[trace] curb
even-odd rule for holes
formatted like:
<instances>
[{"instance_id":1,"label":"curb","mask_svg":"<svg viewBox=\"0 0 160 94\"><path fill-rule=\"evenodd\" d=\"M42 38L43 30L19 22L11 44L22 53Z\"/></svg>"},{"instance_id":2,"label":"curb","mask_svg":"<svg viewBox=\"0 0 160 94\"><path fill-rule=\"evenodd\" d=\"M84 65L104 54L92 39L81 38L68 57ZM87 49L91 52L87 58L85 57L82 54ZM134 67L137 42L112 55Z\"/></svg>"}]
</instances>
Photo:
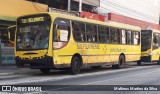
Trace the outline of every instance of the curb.
<instances>
[{"instance_id":1,"label":"curb","mask_svg":"<svg viewBox=\"0 0 160 94\"><path fill-rule=\"evenodd\" d=\"M4 76L16 74L17 73L12 72L10 73L0 73L0 76Z\"/></svg>"}]
</instances>

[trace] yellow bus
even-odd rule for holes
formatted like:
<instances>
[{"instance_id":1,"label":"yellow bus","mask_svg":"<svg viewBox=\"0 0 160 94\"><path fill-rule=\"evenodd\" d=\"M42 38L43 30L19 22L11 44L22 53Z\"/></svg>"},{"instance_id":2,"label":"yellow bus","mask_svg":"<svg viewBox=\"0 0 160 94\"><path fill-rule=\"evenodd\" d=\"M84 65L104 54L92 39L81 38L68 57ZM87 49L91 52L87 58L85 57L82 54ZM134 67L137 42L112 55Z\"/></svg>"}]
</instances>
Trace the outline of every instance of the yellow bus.
<instances>
[{"instance_id":1,"label":"yellow bus","mask_svg":"<svg viewBox=\"0 0 160 94\"><path fill-rule=\"evenodd\" d=\"M141 28L139 27L129 25L120 23L112 22L102 22L89 19L81 18L62 14L50 13L41 13L37 14L22 16L17 19L17 27L15 39L15 55L16 63L18 67L28 67L32 69L40 69L44 73L48 73L52 69L68 69L73 74L79 73L82 67L90 67L106 65L112 65L113 68L123 68L126 62L135 61L140 60L141 51L140 34Z\"/></svg>"},{"instance_id":2,"label":"yellow bus","mask_svg":"<svg viewBox=\"0 0 160 94\"><path fill-rule=\"evenodd\" d=\"M141 62L157 62L157 64L160 64L160 47L159 49L160 45L160 31L158 30L142 30L141 33L141 45L142 43L141 52L141 60L137 62L137 65L141 65Z\"/></svg>"}]
</instances>

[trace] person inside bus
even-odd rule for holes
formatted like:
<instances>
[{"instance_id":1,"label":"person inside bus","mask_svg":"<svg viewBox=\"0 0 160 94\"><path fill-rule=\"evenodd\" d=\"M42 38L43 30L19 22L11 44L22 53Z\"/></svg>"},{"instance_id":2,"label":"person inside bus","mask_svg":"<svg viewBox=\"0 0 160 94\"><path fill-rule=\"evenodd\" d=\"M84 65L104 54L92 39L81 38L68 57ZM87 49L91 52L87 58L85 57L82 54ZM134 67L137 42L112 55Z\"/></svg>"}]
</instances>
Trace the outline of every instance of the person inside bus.
<instances>
[{"instance_id":1,"label":"person inside bus","mask_svg":"<svg viewBox=\"0 0 160 94\"><path fill-rule=\"evenodd\" d=\"M40 39L42 35L42 33L38 32L37 33L35 36L35 38L33 48L38 48L39 43L40 41Z\"/></svg>"},{"instance_id":2,"label":"person inside bus","mask_svg":"<svg viewBox=\"0 0 160 94\"><path fill-rule=\"evenodd\" d=\"M81 41L84 41L85 36L84 35L82 32L80 36L81 37Z\"/></svg>"},{"instance_id":3,"label":"person inside bus","mask_svg":"<svg viewBox=\"0 0 160 94\"><path fill-rule=\"evenodd\" d=\"M49 34L48 35L49 29L49 27L47 25L45 28L44 26L41 32L44 34L41 36L41 39L39 45L40 48L47 48L48 46Z\"/></svg>"},{"instance_id":4,"label":"person inside bus","mask_svg":"<svg viewBox=\"0 0 160 94\"><path fill-rule=\"evenodd\" d=\"M56 40L59 41L60 41L60 29L58 25L56 25Z\"/></svg>"},{"instance_id":5,"label":"person inside bus","mask_svg":"<svg viewBox=\"0 0 160 94\"><path fill-rule=\"evenodd\" d=\"M87 41L91 42L92 40L92 35L87 35Z\"/></svg>"},{"instance_id":6,"label":"person inside bus","mask_svg":"<svg viewBox=\"0 0 160 94\"><path fill-rule=\"evenodd\" d=\"M93 34L92 37L92 41L95 42L97 41L97 37L96 34Z\"/></svg>"}]
</instances>

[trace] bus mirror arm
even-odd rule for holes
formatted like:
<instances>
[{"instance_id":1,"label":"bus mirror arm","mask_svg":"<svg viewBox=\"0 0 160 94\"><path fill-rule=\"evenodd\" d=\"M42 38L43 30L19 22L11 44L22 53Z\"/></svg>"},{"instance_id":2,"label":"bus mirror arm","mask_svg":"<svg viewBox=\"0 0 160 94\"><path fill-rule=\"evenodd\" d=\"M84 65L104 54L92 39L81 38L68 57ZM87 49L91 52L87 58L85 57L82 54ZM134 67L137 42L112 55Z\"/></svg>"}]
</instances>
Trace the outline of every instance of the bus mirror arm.
<instances>
[{"instance_id":1,"label":"bus mirror arm","mask_svg":"<svg viewBox=\"0 0 160 94\"><path fill-rule=\"evenodd\" d=\"M15 36L12 36L12 32L15 33L16 27L16 25L12 25L14 26L10 26L7 28L8 32L8 40L10 43L14 43L14 38L11 38Z\"/></svg>"},{"instance_id":2,"label":"bus mirror arm","mask_svg":"<svg viewBox=\"0 0 160 94\"><path fill-rule=\"evenodd\" d=\"M11 39L11 35L9 31L8 32L8 38L9 42L14 43Z\"/></svg>"}]
</instances>

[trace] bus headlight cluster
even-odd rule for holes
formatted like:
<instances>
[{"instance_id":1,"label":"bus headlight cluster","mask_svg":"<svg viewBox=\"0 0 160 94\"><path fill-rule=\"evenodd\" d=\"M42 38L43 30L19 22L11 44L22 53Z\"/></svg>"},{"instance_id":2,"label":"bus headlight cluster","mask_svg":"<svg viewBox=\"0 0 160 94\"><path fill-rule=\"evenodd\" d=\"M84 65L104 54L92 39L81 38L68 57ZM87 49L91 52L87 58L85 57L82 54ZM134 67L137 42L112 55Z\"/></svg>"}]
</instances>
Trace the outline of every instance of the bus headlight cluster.
<instances>
[{"instance_id":1,"label":"bus headlight cluster","mask_svg":"<svg viewBox=\"0 0 160 94\"><path fill-rule=\"evenodd\" d=\"M147 55L150 56L153 54L150 52L148 52Z\"/></svg>"}]
</instances>

